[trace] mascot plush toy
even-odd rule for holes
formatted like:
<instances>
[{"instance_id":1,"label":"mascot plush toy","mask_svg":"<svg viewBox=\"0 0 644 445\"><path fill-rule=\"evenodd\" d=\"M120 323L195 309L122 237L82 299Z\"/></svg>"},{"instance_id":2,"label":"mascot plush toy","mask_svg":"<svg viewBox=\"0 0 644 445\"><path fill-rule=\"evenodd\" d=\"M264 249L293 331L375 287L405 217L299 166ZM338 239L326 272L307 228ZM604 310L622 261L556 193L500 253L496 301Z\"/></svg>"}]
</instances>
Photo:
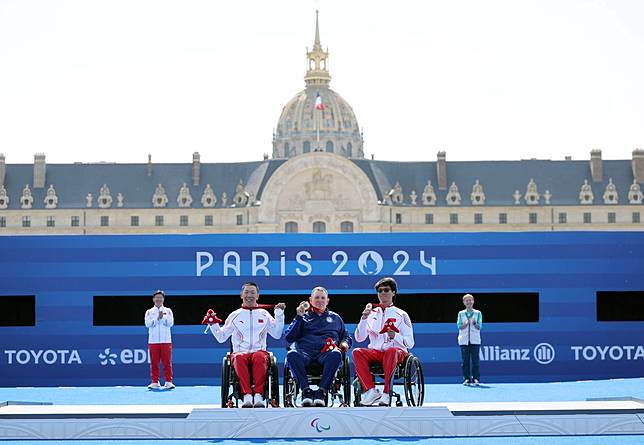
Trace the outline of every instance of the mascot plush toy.
<instances>
[{"instance_id":1,"label":"mascot plush toy","mask_svg":"<svg viewBox=\"0 0 644 445\"><path fill-rule=\"evenodd\" d=\"M394 318L388 318L385 322L382 329L381 328L380 334L386 333L390 328L393 332L399 333L400 332L398 328L395 325L396 319Z\"/></svg>"},{"instance_id":2,"label":"mascot plush toy","mask_svg":"<svg viewBox=\"0 0 644 445\"><path fill-rule=\"evenodd\" d=\"M213 309L208 309L206 314L203 319L201 323L203 325L207 325L205 330L204 333L207 333L209 325L221 323L223 321L217 317L216 314Z\"/></svg>"},{"instance_id":3,"label":"mascot plush toy","mask_svg":"<svg viewBox=\"0 0 644 445\"><path fill-rule=\"evenodd\" d=\"M327 338L324 346L321 351L321 353L326 353L324 352L331 351L337 349L338 349L338 347L335 342L332 338Z\"/></svg>"}]
</instances>

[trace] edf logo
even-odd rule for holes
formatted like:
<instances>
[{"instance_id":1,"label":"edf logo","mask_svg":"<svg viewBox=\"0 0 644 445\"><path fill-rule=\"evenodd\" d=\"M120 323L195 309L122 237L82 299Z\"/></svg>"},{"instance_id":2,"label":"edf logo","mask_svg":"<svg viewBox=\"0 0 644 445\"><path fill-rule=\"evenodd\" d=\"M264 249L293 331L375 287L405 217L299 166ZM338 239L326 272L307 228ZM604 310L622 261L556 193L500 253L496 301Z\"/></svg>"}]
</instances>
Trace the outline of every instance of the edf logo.
<instances>
[{"instance_id":1,"label":"edf logo","mask_svg":"<svg viewBox=\"0 0 644 445\"><path fill-rule=\"evenodd\" d=\"M554 360L555 356L555 349L551 344L547 343L539 343L534 347L533 352L533 356L536 362L540 364L549 364Z\"/></svg>"},{"instance_id":2,"label":"edf logo","mask_svg":"<svg viewBox=\"0 0 644 445\"><path fill-rule=\"evenodd\" d=\"M142 349L123 349L119 354L112 352L108 346L103 352L98 354L99 361L102 366L110 365L114 366L119 362L122 364L134 364L149 363L150 361L148 350Z\"/></svg>"}]
</instances>

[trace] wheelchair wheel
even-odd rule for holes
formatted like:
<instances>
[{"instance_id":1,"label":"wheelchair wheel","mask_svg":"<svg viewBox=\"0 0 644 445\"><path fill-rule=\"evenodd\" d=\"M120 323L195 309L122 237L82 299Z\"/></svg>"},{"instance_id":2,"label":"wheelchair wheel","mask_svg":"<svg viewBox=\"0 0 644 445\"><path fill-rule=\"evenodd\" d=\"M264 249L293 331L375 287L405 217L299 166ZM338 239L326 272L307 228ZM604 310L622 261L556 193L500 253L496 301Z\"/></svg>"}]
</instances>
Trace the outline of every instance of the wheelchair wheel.
<instances>
[{"instance_id":1,"label":"wheelchair wheel","mask_svg":"<svg viewBox=\"0 0 644 445\"><path fill-rule=\"evenodd\" d=\"M267 402L267 407L279 407L280 405L279 385L278 370L278 366L275 358L271 353L268 374L268 379L267 383L270 390L270 396L266 398Z\"/></svg>"},{"instance_id":2,"label":"wheelchair wheel","mask_svg":"<svg viewBox=\"0 0 644 445\"><path fill-rule=\"evenodd\" d=\"M292 375L287 363L286 362L284 366L283 385L283 401L284 407L293 407L297 406L297 399L299 391L297 385L293 376Z\"/></svg>"},{"instance_id":3,"label":"wheelchair wheel","mask_svg":"<svg viewBox=\"0 0 644 445\"><path fill-rule=\"evenodd\" d=\"M353 389L353 394L354 406L358 407L360 405L362 390L362 386L360 381L356 373L354 376L354 379L352 383Z\"/></svg>"},{"instance_id":4,"label":"wheelchair wheel","mask_svg":"<svg viewBox=\"0 0 644 445\"><path fill-rule=\"evenodd\" d=\"M231 384L230 379L231 370L230 357L228 353L222 360L222 365L221 388L221 408L226 408L230 406L228 404L229 400L230 388Z\"/></svg>"},{"instance_id":5,"label":"wheelchair wheel","mask_svg":"<svg viewBox=\"0 0 644 445\"><path fill-rule=\"evenodd\" d=\"M410 355L406 361L404 373L404 383L405 395L408 406L422 406L424 399L424 378L420 361L417 357Z\"/></svg>"},{"instance_id":6,"label":"wheelchair wheel","mask_svg":"<svg viewBox=\"0 0 644 445\"><path fill-rule=\"evenodd\" d=\"M345 354L344 358L342 370L342 383L341 381L343 392L343 403L341 406L349 407L351 402L351 391L352 387L351 382L350 369L348 357L347 358Z\"/></svg>"}]
</instances>

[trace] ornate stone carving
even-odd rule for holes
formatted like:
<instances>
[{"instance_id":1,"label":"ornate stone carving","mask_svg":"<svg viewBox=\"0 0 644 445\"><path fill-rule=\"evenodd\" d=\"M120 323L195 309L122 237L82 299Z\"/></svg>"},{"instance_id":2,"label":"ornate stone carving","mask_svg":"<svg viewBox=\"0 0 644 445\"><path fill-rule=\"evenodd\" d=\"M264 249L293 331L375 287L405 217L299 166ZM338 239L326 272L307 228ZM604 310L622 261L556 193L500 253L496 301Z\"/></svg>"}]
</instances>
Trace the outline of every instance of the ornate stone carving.
<instances>
[{"instance_id":1,"label":"ornate stone carving","mask_svg":"<svg viewBox=\"0 0 644 445\"><path fill-rule=\"evenodd\" d=\"M483 190L483 186L480 184L479 179L476 179L475 183L472 188L472 192L470 198L472 205L484 205L486 197Z\"/></svg>"},{"instance_id":2,"label":"ornate stone carving","mask_svg":"<svg viewBox=\"0 0 644 445\"><path fill-rule=\"evenodd\" d=\"M537 186L533 178L531 178L527 186L526 193L524 197L526 204L531 205L539 205L540 195L537 190Z\"/></svg>"},{"instance_id":3,"label":"ornate stone carving","mask_svg":"<svg viewBox=\"0 0 644 445\"><path fill-rule=\"evenodd\" d=\"M24 188L22 192L21 201L21 208L24 209L31 209L33 204L33 197L30 189L27 183Z\"/></svg>"},{"instance_id":4,"label":"ornate stone carving","mask_svg":"<svg viewBox=\"0 0 644 445\"><path fill-rule=\"evenodd\" d=\"M551 194L549 190L546 190L543 196L544 198L545 205L550 205L551 203L552 194Z\"/></svg>"},{"instance_id":5,"label":"ornate stone carving","mask_svg":"<svg viewBox=\"0 0 644 445\"><path fill-rule=\"evenodd\" d=\"M226 192L224 191L221 198L222 200L222 207L226 207L228 199L228 196Z\"/></svg>"},{"instance_id":6,"label":"ornate stone carving","mask_svg":"<svg viewBox=\"0 0 644 445\"><path fill-rule=\"evenodd\" d=\"M422 204L426 206L431 205L436 205L437 198L433 187L431 183L431 180L428 180L427 183L424 188L422 195Z\"/></svg>"},{"instance_id":7,"label":"ornate stone carving","mask_svg":"<svg viewBox=\"0 0 644 445\"><path fill-rule=\"evenodd\" d=\"M522 194L518 191L520 190L515 190L514 194L512 195L514 199L514 204L516 205L520 205L520 200L522 196Z\"/></svg>"},{"instance_id":8,"label":"ornate stone carving","mask_svg":"<svg viewBox=\"0 0 644 445\"><path fill-rule=\"evenodd\" d=\"M120 191L117 195L117 206L118 208L122 208L124 205L124 196Z\"/></svg>"},{"instance_id":9,"label":"ornate stone carving","mask_svg":"<svg viewBox=\"0 0 644 445\"><path fill-rule=\"evenodd\" d=\"M609 182L606 186L603 197L604 204L618 204L619 199L618 194L616 187L612 181L612 178L609 178Z\"/></svg>"},{"instance_id":10,"label":"ornate stone carving","mask_svg":"<svg viewBox=\"0 0 644 445\"><path fill-rule=\"evenodd\" d=\"M183 183L180 189L179 194L177 197L177 203L180 208L189 208L191 205L193 200L191 196L190 191L186 183Z\"/></svg>"},{"instance_id":11,"label":"ornate stone carving","mask_svg":"<svg viewBox=\"0 0 644 445\"><path fill-rule=\"evenodd\" d=\"M313 173L311 181L305 183L305 194L308 199L328 199L331 194L332 189L333 177L331 174L324 174L323 176L321 169L316 169Z\"/></svg>"},{"instance_id":12,"label":"ornate stone carving","mask_svg":"<svg viewBox=\"0 0 644 445\"><path fill-rule=\"evenodd\" d=\"M641 204L644 198L644 196L642 192L639 184L635 178L629 189L628 199L630 204Z\"/></svg>"},{"instance_id":13,"label":"ornate stone carving","mask_svg":"<svg viewBox=\"0 0 644 445\"><path fill-rule=\"evenodd\" d=\"M3 184L0 184L0 209L4 209L8 208L9 202L9 197L5 188Z\"/></svg>"},{"instance_id":14,"label":"ornate stone carving","mask_svg":"<svg viewBox=\"0 0 644 445\"><path fill-rule=\"evenodd\" d=\"M233 204L237 207L244 207L250 205L250 194L246 190L242 180L241 179L236 187L235 194L233 197Z\"/></svg>"},{"instance_id":15,"label":"ornate stone carving","mask_svg":"<svg viewBox=\"0 0 644 445\"><path fill-rule=\"evenodd\" d=\"M98 204L99 208L107 208L111 207L112 201L112 199L109 188L106 184L102 184L104 185L100 188L100 191L98 199Z\"/></svg>"},{"instance_id":16,"label":"ornate stone carving","mask_svg":"<svg viewBox=\"0 0 644 445\"><path fill-rule=\"evenodd\" d=\"M87 208L91 208L93 204L93 197L92 193L88 193L85 198L86 200L86 206Z\"/></svg>"},{"instance_id":17,"label":"ornate stone carving","mask_svg":"<svg viewBox=\"0 0 644 445\"><path fill-rule=\"evenodd\" d=\"M209 184L207 184L202 195L201 199L201 203L203 207L210 208L215 207L217 200L216 194Z\"/></svg>"},{"instance_id":18,"label":"ornate stone carving","mask_svg":"<svg viewBox=\"0 0 644 445\"><path fill-rule=\"evenodd\" d=\"M166 206L168 202L168 199L164 188L162 184L158 184L153 195L152 199L153 207L158 208L162 208Z\"/></svg>"},{"instance_id":19,"label":"ornate stone carving","mask_svg":"<svg viewBox=\"0 0 644 445\"><path fill-rule=\"evenodd\" d=\"M53 185L50 185L47 191L47 192L46 196L44 200L45 208L48 209L55 209L57 206L58 202L58 198L54 189Z\"/></svg>"},{"instance_id":20,"label":"ornate stone carving","mask_svg":"<svg viewBox=\"0 0 644 445\"><path fill-rule=\"evenodd\" d=\"M412 190L410 197L411 205L416 206L417 204L417 195L415 190Z\"/></svg>"},{"instance_id":21,"label":"ornate stone carving","mask_svg":"<svg viewBox=\"0 0 644 445\"><path fill-rule=\"evenodd\" d=\"M461 203L461 196L458 189L457 185L453 181L449 188L448 192L446 196L446 200L448 205L460 205Z\"/></svg>"},{"instance_id":22,"label":"ornate stone carving","mask_svg":"<svg viewBox=\"0 0 644 445\"><path fill-rule=\"evenodd\" d=\"M581 187L579 195L580 204L592 204L594 199L594 197L591 186L588 184L588 180L584 180L584 183Z\"/></svg>"},{"instance_id":23,"label":"ornate stone carving","mask_svg":"<svg viewBox=\"0 0 644 445\"><path fill-rule=\"evenodd\" d=\"M404 198L402 188L399 183L400 182L396 182L396 183L393 189L391 189L388 193L389 198L390 197L392 205L393 204L402 204L404 200Z\"/></svg>"}]
</instances>

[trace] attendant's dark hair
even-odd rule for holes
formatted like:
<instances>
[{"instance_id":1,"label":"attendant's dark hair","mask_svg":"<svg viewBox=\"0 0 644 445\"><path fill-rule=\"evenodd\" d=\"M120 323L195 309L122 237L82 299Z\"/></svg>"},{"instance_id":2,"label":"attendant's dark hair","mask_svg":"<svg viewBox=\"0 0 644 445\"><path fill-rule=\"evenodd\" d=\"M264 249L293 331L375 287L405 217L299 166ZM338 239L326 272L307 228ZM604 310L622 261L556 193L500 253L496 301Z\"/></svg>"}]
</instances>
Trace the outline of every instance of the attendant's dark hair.
<instances>
[{"instance_id":1,"label":"attendant's dark hair","mask_svg":"<svg viewBox=\"0 0 644 445\"><path fill-rule=\"evenodd\" d=\"M396 295L397 293L397 284L395 280L391 277L385 277L381 279L374 285L374 289L377 291L379 287L385 286L389 286Z\"/></svg>"},{"instance_id":2,"label":"attendant's dark hair","mask_svg":"<svg viewBox=\"0 0 644 445\"><path fill-rule=\"evenodd\" d=\"M259 294L259 287L256 283L252 282L247 282L242 285L241 289L243 292L244 287L249 286L254 286Z\"/></svg>"},{"instance_id":3,"label":"attendant's dark hair","mask_svg":"<svg viewBox=\"0 0 644 445\"><path fill-rule=\"evenodd\" d=\"M157 295L158 294L162 295L165 299L165 292L163 290L157 289L159 290L154 291L153 295L152 295L153 297Z\"/></svg>"}]
</instances>

